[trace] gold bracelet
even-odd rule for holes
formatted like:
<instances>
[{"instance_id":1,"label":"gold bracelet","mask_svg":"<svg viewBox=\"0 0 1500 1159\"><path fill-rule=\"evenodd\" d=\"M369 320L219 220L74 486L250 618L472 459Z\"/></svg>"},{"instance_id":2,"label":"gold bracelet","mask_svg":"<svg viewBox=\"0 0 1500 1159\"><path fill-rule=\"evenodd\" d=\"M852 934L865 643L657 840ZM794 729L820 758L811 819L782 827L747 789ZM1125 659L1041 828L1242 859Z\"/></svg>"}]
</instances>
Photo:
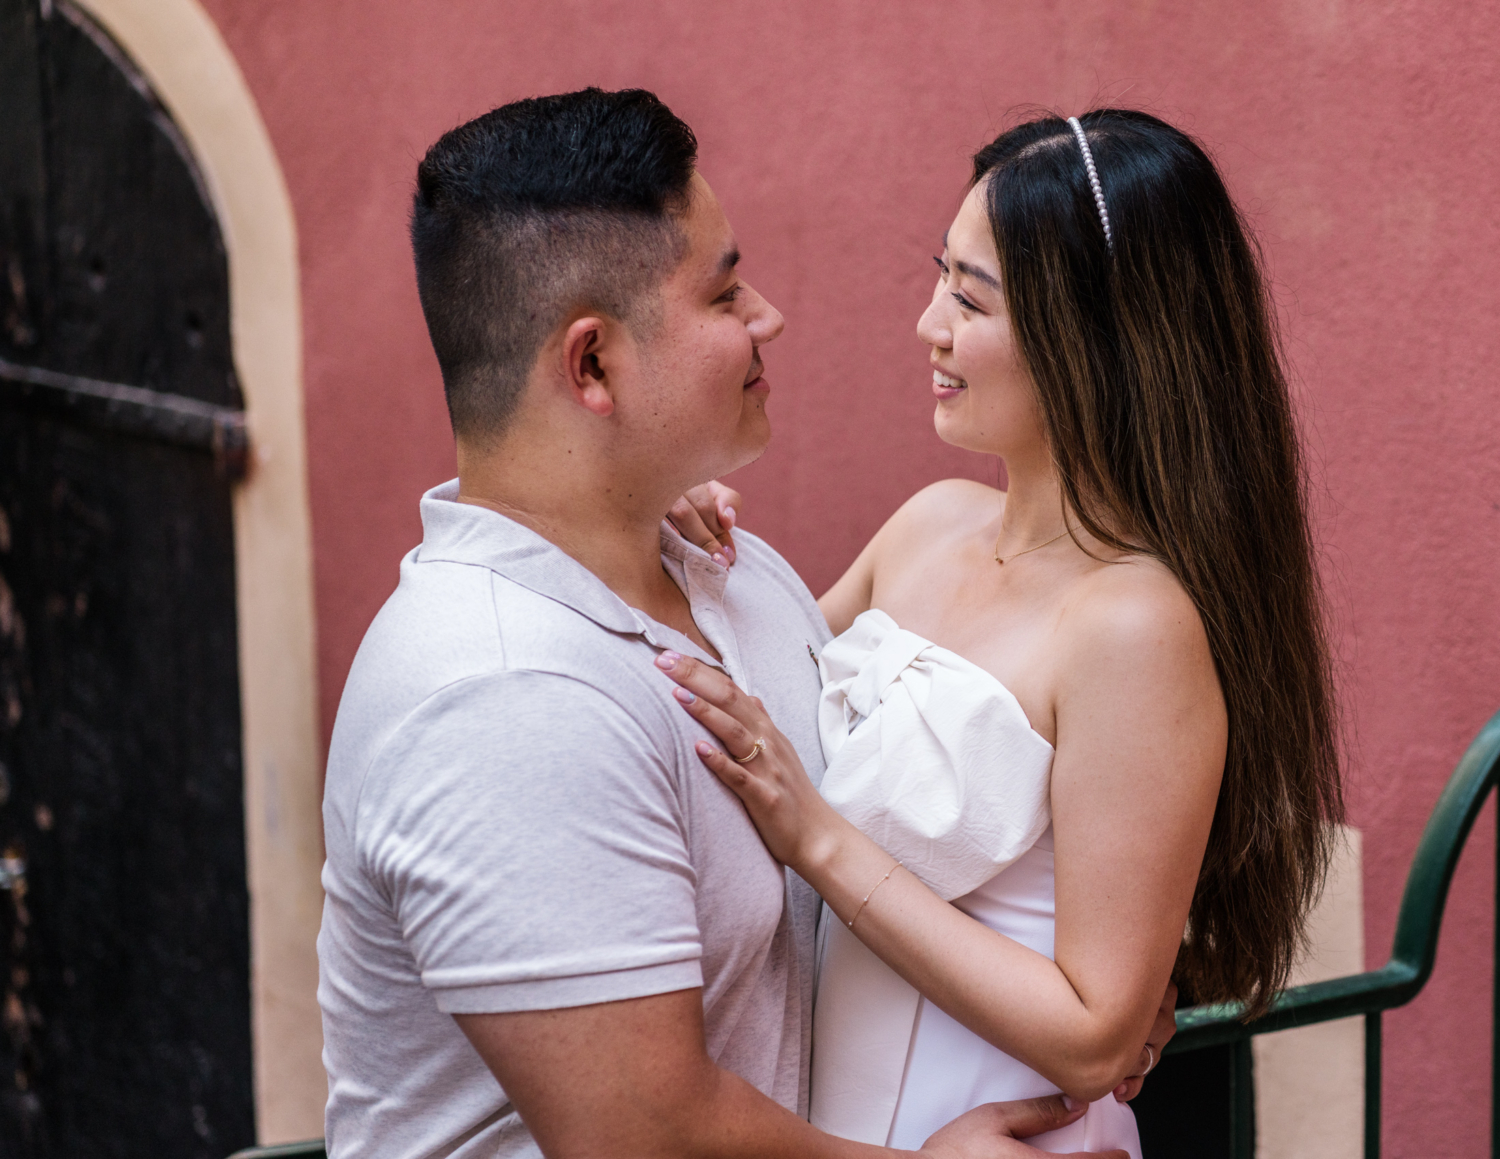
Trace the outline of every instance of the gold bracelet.
<instances>
[{"instance_id":1,"label":"gold bracelet","mask_svg":"<svg viewBox=\"0 0 1500 1159\"><path fill-rule=\"evenodd\" d=\"M853 916L847 924L849 929L853 929L854 925L873 895L898 868L902 867L902 863L898 860L876 884L864 898Z\"/></svg>"}]
</instances>

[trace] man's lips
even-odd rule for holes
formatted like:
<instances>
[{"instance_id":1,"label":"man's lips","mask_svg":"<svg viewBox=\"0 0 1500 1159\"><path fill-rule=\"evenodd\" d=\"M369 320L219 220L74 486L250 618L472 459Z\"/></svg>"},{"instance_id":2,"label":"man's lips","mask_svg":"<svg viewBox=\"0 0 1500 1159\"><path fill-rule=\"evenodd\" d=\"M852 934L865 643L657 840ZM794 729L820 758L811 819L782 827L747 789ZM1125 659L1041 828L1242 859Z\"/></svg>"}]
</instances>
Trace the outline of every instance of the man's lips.
<instances>
[{"instance_id":1,"label":"man's lips","mask_svg":"<svg viewBox=\"0 0 1500 1159\"><path fill-rule=\"evenodd\" d=\"M769 386L762 376L764 365L758 362L751 369L750 376L744 384L744 390L752 390L769 391Z\"/></svg>"}]
</instances>

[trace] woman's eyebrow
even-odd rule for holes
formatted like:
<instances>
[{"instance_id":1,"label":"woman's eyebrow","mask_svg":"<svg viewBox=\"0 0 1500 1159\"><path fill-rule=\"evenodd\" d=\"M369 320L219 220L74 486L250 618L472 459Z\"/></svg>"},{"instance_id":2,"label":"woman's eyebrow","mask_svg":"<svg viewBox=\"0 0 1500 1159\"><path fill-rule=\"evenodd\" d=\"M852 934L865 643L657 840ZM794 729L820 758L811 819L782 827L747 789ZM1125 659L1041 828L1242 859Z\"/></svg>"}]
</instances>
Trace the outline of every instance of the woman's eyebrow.
<instances>
[{"instance_id":1,"label":"woman's eyebrow","mask_svg":"<svg viewBox=\"0 0 1500 1159\"><path fill-rule=\"evenodd\" d=\"M999 279L982 269L964 261L954 260L951 265L961 272L976 279L998 291L1003 291L1003 287ZM948 230L943 233L943 247L946 252L948 248Z\"/></svg>"},{"instance_id":2,"label":"woman's eyebrow","mask_svg":"<svg viewBox=\"0 0 1500 1159\"><path fill-rule=\"evenodd\" d=\"M1002 283L994 276L982 269L966 262L955 260L952 265L961 272L980 281L998 291L1003 289Z\"/></svg>"}]
</instances>

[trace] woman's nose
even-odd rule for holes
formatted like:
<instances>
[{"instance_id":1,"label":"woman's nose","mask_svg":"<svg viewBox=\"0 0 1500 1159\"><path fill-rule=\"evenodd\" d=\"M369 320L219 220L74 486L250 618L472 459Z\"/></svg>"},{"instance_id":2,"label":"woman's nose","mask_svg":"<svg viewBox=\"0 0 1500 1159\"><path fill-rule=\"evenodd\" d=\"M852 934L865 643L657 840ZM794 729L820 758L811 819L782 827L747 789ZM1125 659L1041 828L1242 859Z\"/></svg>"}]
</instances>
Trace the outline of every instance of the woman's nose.
<instances>
[{"instance_id":1,"label":"woman's nose","mask_svg":"<svg viewBox=\"0 0 1500 1159\"><path fill-rule=\"evenodd\" d=\"M917 326L917 335L924 344L943 349L951 348L952 342L951 331L937 296L929 304L920 317Z\"/></svg>"}]
</instances>

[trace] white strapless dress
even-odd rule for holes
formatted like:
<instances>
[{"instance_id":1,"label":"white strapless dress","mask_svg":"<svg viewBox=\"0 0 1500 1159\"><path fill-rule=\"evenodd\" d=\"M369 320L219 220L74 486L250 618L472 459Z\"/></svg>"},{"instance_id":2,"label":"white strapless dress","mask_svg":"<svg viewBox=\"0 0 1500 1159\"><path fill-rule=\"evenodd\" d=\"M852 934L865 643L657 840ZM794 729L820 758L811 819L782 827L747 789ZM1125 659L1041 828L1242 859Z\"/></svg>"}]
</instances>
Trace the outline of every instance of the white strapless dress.
<instances>
[{"instance_id":1,"label":"white strapless dress","mask_svg":"<svg viewBox=\"0 0 1500 1159\"><path fill-rule=\"evenodd\" d=\"M819 723L827 765L821 791L837 809L942 897L977 920L1050 958L1054 950L1055 896L1050 805L1051 746L1034 731L1016 699L991 673L899 627L886 613L872 608L825 648L820 660L824 681ZM913 1150L957 1115L984 1103L1059 1093L1057 1086L971 1032L925 999L879 960L825 907L821 925L813 1039L811 1121L832 1134L874 1144ZM1121 1148L1141 1159L1133 1112L1108 1094L1069 1127L1027 1141L1047 1152Z\"/></svg>"}]
</instances>

